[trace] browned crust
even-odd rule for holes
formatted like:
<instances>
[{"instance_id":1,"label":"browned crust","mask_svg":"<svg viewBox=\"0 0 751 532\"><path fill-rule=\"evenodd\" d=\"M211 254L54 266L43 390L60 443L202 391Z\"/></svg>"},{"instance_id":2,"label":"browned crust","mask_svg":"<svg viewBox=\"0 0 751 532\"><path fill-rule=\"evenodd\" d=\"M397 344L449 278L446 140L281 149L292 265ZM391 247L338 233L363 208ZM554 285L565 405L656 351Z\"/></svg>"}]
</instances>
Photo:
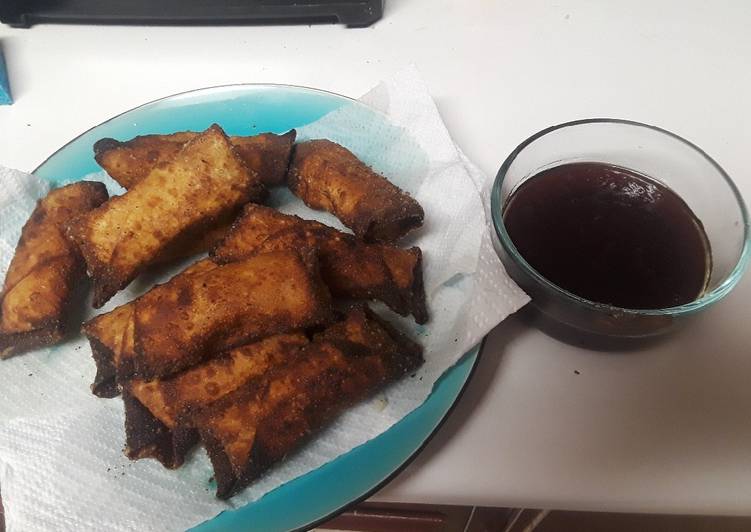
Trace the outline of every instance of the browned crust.
<instances>
[{"instance_id":1,"label":"browned crust","mask_svg":"<svg viewBox=\"0 0 751 532\"><path fill-rule=\"evenodd\" d=\"M295 352L308 343L307 337L300 332L273 336L231 350L171 377L147 381L136 379L129 382L129 390L155 417L170 429L218 399L240 387L247 382L262 375L271 368L285 363Z\"/></svg>"},{"instance_id":2,"label":"browned crust","mask_svg":"<svg viewBox=\"0 0 751 532\"><path fill-rule=\"evenodd\" d=\"M157 419L132 395L127 384L123 389L122 397L124 402L126 445L124 451L127 457L132 460L151 458L158 460L165 468L176 469L182 465L188 452L198 441L198 434L196 430L189 427L178 426L173 429L168 428Z\"/></svg>"},{"instance_id":3,"label":"browned crust","mask_svg":"<svg viewBox=\"0 0 751 532\"><path fill-rule=\"evenodd\" d=\"M217 486L217 497L226 498L246 486L274 464L298 448L345 409L357 403L385 385L416 369L423 361L420 347L379 320L367 310L357 307L350 311L345 320L330 327L320 334L285 365L274 368L266 374L216 402L195 416L194 420L213 465Z\"/></svg>"},{"instance_id":4,"label":"browned crust","mask_svg":"<svg viewBox=\"0 0 751 532\"><path fill-rule=\"evenodd\" d=\"M91 387L93 393L101 397L115 397L119 392L119 386L133 371L134 345L134 324L133 320L134 304L130 302L117 308L110 312L96 316L83 325L82 331L89 340L97 371L94 382Z\"/></svg>"},{"instance_id":5,"label":"browned crust","mask_svg":"<svg viewBox=\"0 0 751 532\"><path fill-rule=\"evenodd\" d=\"M121 142L111 138L102 138L94 144L95 159L120 185L127 189L142 181L156 165L173 159L180 151L186 142L197 137L200 133L186 131L165 135L150 135L138 136L128 141ZM276 185L282 183L286 175L292 148L296 134L295 129L282 135L267 133L248 137L236 136L229 138L238 155L259 180L266 185ZM155 262L164 263L207 252L225 235L237 213L236 212L217 222L216 226L206 230L202 229L195 234L187 234L162 251ZM266 195L265 188L258 186L253 201L262 201Z\"/></svg>"},{"instance_id":6,"label":"browned crust","mask_svg":"<svg viewBox=\"0 0 751 532\"><path fill-rule=\"evenodd\" d=\"M120 385L130 379L135 372L134 361L135 354L134 347L134 312L136 299L118 307L109 312L96 316L82 325L82 333L88 338L97 370L95 380L91 387L94 394L101 397L114 397L120 393ZM216 267L215 263L209 260L200 260L179 273L174 277L182 277L208 271Z\"/></svg>"},{"instance_id":7,"label":"browned crust","mask_svg":"<svg viewBox=\"0 0 751 532\"><path fill-rule=\"evenodd\" d=\"M104 138L97 141L93 147L96 162L120 185L128 189L146 177L149 173L158 163L170 160L179 153L185 143L195 138L200 133L194 132L179 132L168 135L148 135L138 136L126 142L121 142L111 138Z\"/></svg>"},{"instance_id":8,"label":"browned crust","mask_svg":"<svg viewBox=\"0 0 751 532\"><path fill-rule=\"evenodd\" d=\"M329 140L319 139L297 144L294 149L288 177L288 187L311 208L328 211L335 215L358 236L368 241L393 242L410 231L422 225L424 214L422 207L406 193L372 170L347 149Z\"/></svg>"},{"instance_id":9,"label":"browned crust","mask_svg":"<svg viewBox=\"0 0 751 532\"><path fill-rule=\"evenodd\" d=\"M94 144L95 160L114 180L127 189L144 179L157 164L171 159L177 154L185 143L195 138L200 133L186 131L163 135L144 135L122 142L109 138L102 138ZM284 182L296 133L294 129L280 136L269 132L251 136L233 136L229 139L248 168L256 172L262 182L268 186L276 186Z\"/></svg>"},{"instance_id":10,"label":"browned crust","mask_svg":"<svg viewBox=\"0 0 751 532\"><path fill-rule=\"evenodd\" d=\"M230 139L240 156L249 168L257 172L262 182L268 186L276 186L284 183L290 161L292 150L296 137L296 132L294 129L282 135L267 133L251 136L234 136Z\"/></svg>"},{"instance_id":11,"label":"browned crust","mask_svg":"<svg viewBox=\"0 0 751 532\"><path fill-rule=\"evenodd\" d=\"M417 323L425 323L428 319L423 283L421 250L417 247L403 249L387 244L368 244L352 236L317 222L282 213L264 206L250 204L245 207L227 235L210 254L215 262L226 263L269 251L301 248L307 246L318 247L321 275L334 296L347 298L380 300L401 315L413 314Z\"/></svg>"},{"instance_id":12,"label":"browned crust","mask_svg":"<svg viewBox=\"0 0 751 532\"><path fill-rule=\"evenodd\" d=\"M331 319L331 302L328 290L320 278L315 251L310 249L261 254L245 260L219 266L207 272L188 276L178 276L166 283L155 287L136 301L135 314L135 368L139 378L150 379L170 375L201 361L207 356L271 335L325 323Z\"/></svg>"},{"instance_id":13,"label":"browned crust","mask_svg":"<svg viewBox=\"0 0 751 532\"><path fill-rule=\"evenodd\" d=\"M68 235L79 245L94 285L94 306L98 308L119 290L126 286L142 271L157 260L165 248L187 235L194 235L223 221L241 206L256 197L258 178L245 167L219 126L215 125L186 143L173 159L156 165L144 179L133 186L126 194L113 198L98 209L72 221L68 228Z\"/></svg>"},{"instance_id":14,"label":"browned crust","mask_svg":"<svg viewBox=\"0 0 751 532\"><path fill-rule=\"evenodd\" d=\"M94 395L103 398L112 398L117 396L120 392L116 379L115 355L111 349L94 337L89 337L89 342L91 347L92 355L96 365L96 373L94 381L91 385L91 390Z\"/></svg>"},{"instance_id":15,"label":"browned crust","mask_svg":"<svg viewBox=\"0 0 751 532\"><path fill-rule=\"evenodd\" d=\"M23 227L21 237L8 270L0 297L0 359L41 346L54 344L65 336L74 304L81 299L82 292L78 289L86 278L79 250L64 237L64 226L74 216L92 210L107 200L106 188L100 183L82 181L53 190L38 203L30 218Z\"/></svg>"},{"instance_id":16,"label":"browned crust","mask_svg":"<svg viewBox=\"0 0 751 532\"><path fill-rule=\"evenodd\" d=\"M94 144L95 159L120 185L127 189L144 179L156 165L174 158L186 142L195 138L199 134L194 132L179 132L167 135L149 135L139 136L124 142L109 138L101 139ZM282 135L267 133L251 136L231 136L230 140L239 156L250 170L254 172L263 184L270 186L282 184L285 179L296 134L294 129ZM173 261L207 252L211 249L224 237L237 213L233 213L214 227L195 234L186 235L163 250L156 261L160 263ZM266 191L259 186L253 201L260 202L266 197Z\"/></svg>"},{"instance_id":17,"label":"browned crust","mask_svg":"<svg viewBox=\"0 0 751 532\"><path fill-rule=\"evenodd\" d=\"M8 358L37 348L56 344L62 340L65 336L62 324L55 320L51 320L47 326L41 325L37 330L18 333L12 333L0 334L0 359Z\"/></svg>"}]
</instances>

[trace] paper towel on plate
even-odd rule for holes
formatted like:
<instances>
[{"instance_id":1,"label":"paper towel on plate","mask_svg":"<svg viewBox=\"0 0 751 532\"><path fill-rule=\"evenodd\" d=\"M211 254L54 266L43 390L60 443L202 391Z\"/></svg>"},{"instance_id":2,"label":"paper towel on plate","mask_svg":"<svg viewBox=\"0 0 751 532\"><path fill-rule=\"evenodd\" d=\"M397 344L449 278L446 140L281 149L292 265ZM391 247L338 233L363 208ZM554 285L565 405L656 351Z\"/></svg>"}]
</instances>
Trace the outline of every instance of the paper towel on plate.
<instances>
[{"instance_id":1,"label":"paper towel on plate","mask_svg":"<svg viewBox=\"0 0 751 532\"><path fill-rule=\"evenodd\" d=\"M353 102L298 130L300 139L327 137L344 145L418 199L427 213L424 227L408 237L404 244L419 245L424 252L426 289L431 321L419 327L410 319L388 315L424 345L426 363L415 376L406 378L368 401L348 411L302 450L227 502L216 500L210 482L212 469L204 450L196 451L182 468L171 472L150 459L130 463L123 455L123 410L121 401L98 399L89 392L95 369L87 342L81 338L0 362L0 385L4 395L0 410L0 483L8 530L157 530L190 528L226 509L242 506L280 485L323 464L382 433L425 400L437 378L486 335L492 327L527 302L527 296L509 279L492 248L481 194L489 188L489 180L455 147L422 80L413 67L382 83L360 99L364 106ZM34 176L3 170L0 192L0 275L4 275L22 227L36 200L47 188ZM282 189L275 191L270 201L281 210L342 227L333 216L310 210ZM107 304L105 311L142 293L162 277L150 276L138 280ZM86 178L104 181L112 192L120 190L103 172Z\"/></svg>"}]
</instances>

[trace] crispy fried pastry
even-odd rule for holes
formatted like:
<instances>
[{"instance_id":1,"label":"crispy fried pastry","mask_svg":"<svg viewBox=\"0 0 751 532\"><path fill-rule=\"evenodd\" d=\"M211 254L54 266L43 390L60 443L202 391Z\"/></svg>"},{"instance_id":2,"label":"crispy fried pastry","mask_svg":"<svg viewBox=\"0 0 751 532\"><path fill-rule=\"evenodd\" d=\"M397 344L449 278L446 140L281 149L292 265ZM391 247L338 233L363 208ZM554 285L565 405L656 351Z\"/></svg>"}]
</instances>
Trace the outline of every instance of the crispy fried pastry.
<instances>
[{"instance_id":1,"label":"crispy fried pastry","mask_svg":"<svg viewBox=\"0 0 751 532\"><path fill-rule=\"evenodd\" d=\"M97 316L83 325L83 331L89 341L97 370L94 381L91 387L92 393L100 397L115 397L119 392L116 376L118 366L122 367L126 360L132 360L134 352L133 339L133 315L134 303L129 303L116 308L110 312Z\"/></svg>"},{"instance_id":2,"label":"crispy fried pastry","mask_svg":"<svg viewBox=\"0 0 751 532\"><path fill-rule=\"evenodd\" d=\"M130 387L126 384L123 388L123 398L124 406L126 443L124 453L132 460L147 458L154 458L170 469L175 469L183 464L186 454L198 442L198 433L194 428L185 426L168 427L161 422L137 399L131 394Z\"/></svg>"},{"instance_id":3,"label":"crispy fried pastry","mask_svg":"<svg viewBox=\"0 0 751 532\"><path fill-rule=\"evenodd\" d=\"M196 415L194 421L214 467L218 497L226 498L250 483L272 465L300 446L345 409L364 399L378 389L420 366L423 360L420 347L382 322L366 309L357 308L350 311L345 320L330 327L315 337L312 343L304 347L286 364L273 368L264 375L222 398Z\"/></svg>"},{"instance_id":4,"label":"crispy fried pastry","mask_svg":"<svg viewBox=\"0 0 751 532\"><path fill-rule=\"evenodd\" d=\"M64 235L65 224L73 217L96 208L108 199L105 187L100 183L81 181L52 191L43 199L39 201L31 216L22 229L22 234L7 273L0 299L0 358L40 346L53 344L64 336L66 316L77 298L77 289L85 279L83 261L77 248Z\"/></svg>"},{"instance_id":5,"label":"crispy fried pastry","mask_svg":"<svg viewBox=\"0 0 751 532\"><path fill-rule=\"evenodd\" d=\"M194 132L180 132L169 135L150 135L138 136L126 142L121 142L111 138L103 138L96 142L93 147L96 161L118 184L127 189L144 179L157 164L171 160L179 153L185 143L195 138L198 134Z\"/></svg>"},{"instance_id":6,"label":"crispy fried pastry","mask_svg":"<svg viewBox=\"0 0 751 532\"><path fill-rule=\"evenodd\" d=\"M383 177L374 172L347 149L329 140L321 139L300 143L295 146L288 176L288 187L311 208L328 211L335 215L358 236L368 241L393 242L411 230L422 225L424 214L422 207L411 197Z\"/></svg>"},{"instance_id":7,"label":"crispy fried pastry","mask_svg":"<svg viewBox=\"0 0 751 532\"><path fill-rule=\"evenodd\" d=\"M91 387L93 394L102 397L113 397L119 394L118 380L121 384L128 380L134 373L134 358L135 354L134 339L134 319L135 301L131 301L107 313L101 314L84 323L82 330L89 340L97 370L94 382ZM209 271L217 266L214 262L207 259L197 262L179 274L175 278Z\"/></svg>"},{"instance_id":8,"label":"crispy fried pastry","mask_svg":"<svg viewBox=\"0 0 751 532\"><path fill-rule=\"evenodd\" d=\"M179 132L167 135L150 135L138 136L128 141L121 142L111 138L104 138L96 142L94 146L95 158L99 165L126 190L146 177L157 164L174 158L185 143L197 136L197 132ZM238 154L250 170L254 170L263 183L270 186L281 184L285 178L292 148L296 135L295 129L281 135L267 133L251 136L234 136L229 139L235 147Z\"/></svg>"},{"instance_id":9,"label":"crispy fried pastry","mask_svg":"<svg viewBox=\"0 0 751 532\"><path fill-rule=\"evenodd\" d=\"M156 165L174 158L186 142L195 138L199 134L194 132L180 132L168 135L149 135L139 136L125 142L120 142L110 138L101 139L94 145L95 159L122 187L129 188L146 177ZM261 182L269 186L281 184L285 178L296 133L294 129L282 135L267 133L251 136L234 136L229 138L237 153L249 169L255 172ZM225 221L221 221L214 227L194 235L189 235L165 249L158 258L158 262L166 262L206 252L225 236L235 216L229 216ZM259 188L258 195L254 200L259 201L264 197Z\"/></svg>"},{"instance_id":10,"label":"crispy fried pastry","mask_svg":"<svg viewBox=\"0 0 751 532\"><path fill-rule=\"evenodd\" d=\"M133 319L135 302L131 302L91 320L84 325L84 331L89 339L97 366L97 375L91 391L102 397L114 397L121 389L125 408L126 455L131 459L156 458L167 468L176 468L183 463L187 451L197 442L197 433L192 429L177 422L182 417L200 409L285 360L287 356L308 342L307 336L297 333L276 335L229 351L170 378L146 381L137 378L128 380L133 373L134 341ZM183 277L210 270L217 266L204 259L178 275Z\"/></svg>"},{"instance_id":11,"label":"crispy fried pastry","mask_svg":"<svg viewBox=\"0 0 751 532\"><path fill-rule=\"evenodd\" d=\"M184 276L177 276L165 284L155 287L135 302L135 371L141 379L150 379L166 376L198 363L208 355L238 346L263 337L321 324L331 320L330 296L318 273L318 263L314 249L279 251L257 255L248 259L219 266L207 272Z\"/></svg>"},{"instance_id":12,"label":"crispy fried pastry","mask_svg":"<svg viewBox=\"0 0 751 532\"><path fill-rule=\"evenodd\" d=\"M122 390L125 412L126 455L132 459L155 458L168 468L176 468L182 464L186 454L197 441L197 432L189 427L176 423L179 417L217 399L283 359L287 351L307 343L307 337L299 334L278 335L247 346L243 346L165 380L145 381L131 378L134 372L134 313L136 302L133 301L92 319L84 325L83 330L90 342L98 371L91 391L101 397L114 397ZM203 259L179 274L179 278L209 271L218 266L211 261Z\"/></svg>"},{"instance_id":13,"label":"crispy fried pastry","mask_svg":"<svg viewBox=\"0 0 751 532\"><path fill-rule=\"evenodd\" d=\"M272 368L282 364L301 347L308 343L307 337L299 333L277 335L231 350L172 377L147 381L135 379L123 384L123 400L125 404L126 454L130 459L155 458L168 468L178 467L183 461L186 453L197 440L197 431L185 422L192 415Z\"/></svg>"},{"instance_id":14,"label":"crispy fried pastry","mask_svg":"<svg viewBox=\"0 0 751 532\"><path fill-rule=\"evenodd\" d=\"M221 129L215 125L186 143L173 159L156 165L145 178L123 195L113 198L100 207L70 223L68 234L80 247L94 285L94 306L98 308L119 290L123 288L148 266L156 261L164 250L185 236L210 227L256 197L258 180L239 158Z\"/></svg>"},{"instance_id":15,"label":"crispy fried pastry","mask_svg":"<svg viewBox=\"0 0 751 532\"><path fill-rule=\"evenodd\" d=\"M259 377L271 368L282 364L300 348L308 343L307 337L300 333L290 333L271 336L262 340L233 349L171 377L147 381L134 378L129 384L129 390L159 421L169 428L174 428L179 421L238 388L253 378Z\"/></svg>"},{"instance_id":16,"label":"crispy fried pastry","mask_svg":"<svg viewBox=\"0 0 751 532\"><path fill-rule=\"evenodd\" d=\"M109 138L103 138L94 145L95 159L120 185L127 189L144 179L157 164L169 161L177 155L185 143L199 135L195 132L179 132L167 135L149 135L139 136L124 142ZM251 171L254 171L260 181L268 185L275 185L284 181L296 132L293 130L283 135L268 133L246 137L237 136L229 138L237 153ZM189 235L165 249L158 258L158 262L166 262L206 252L214 246L226 233L235 216L228 216L226 220L218 222L216 226L194 235ZM259 187L257 201L261 200L263 196Z\"/></svg>"},{"instance_id":17,"label":"crispy fried pastry","mask_svg":"<svg viewBox=\"0 0 751 532\"><path fill-rule=\"evenodd\" d=\"M307 246L318 247L321 275L334 296L359 299L378 299L401 315L413 314L417 323L424 323L428 320L422 277L422 256L419 248L402 249L388 244L367 244L349 234L344 233L320 223L281 213L271 208L253 204L248 204L233 225L227 236L211 253L214 260L221 263L231 262L259 253L284 249L299 249Z\"/></svg>"},{"instance_id":18,"label":"crispy fried pastry","mask_svg":"<svg viewBox=\"0 0 751 532\"><path fill-rule=\"evenodd\" d=\"M282 135L268 133L252 136L234 136L230 138L238 153L248 167L256 172L264 184L268 186L274 186L283 184L286 177L293 145L296 137L296 131L292 130Z\"/></svg>"}]
</instances>

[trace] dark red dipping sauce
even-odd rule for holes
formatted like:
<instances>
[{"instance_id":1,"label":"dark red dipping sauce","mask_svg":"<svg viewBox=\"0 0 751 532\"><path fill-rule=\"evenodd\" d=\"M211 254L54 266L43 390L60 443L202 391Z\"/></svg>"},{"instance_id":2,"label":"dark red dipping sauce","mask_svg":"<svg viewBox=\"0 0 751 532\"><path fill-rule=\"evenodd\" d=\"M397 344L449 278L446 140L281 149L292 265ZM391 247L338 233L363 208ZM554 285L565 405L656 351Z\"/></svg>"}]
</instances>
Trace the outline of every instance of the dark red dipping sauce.
<instances>
[{"instance_id":1,"label":"dark red dipping sauce","mask_svg":"<svg viewBox=\"0 0 751 532\"><path fill-rule=\"evenodd\" d=\"M711 268L710 246L701 222L677 194L656 181L626 168L600 163L581 162L565 164L544 170L521 184L511 195L504 210L504 222L511 239L522 257L539 273L554 284L588 300L631 309L653 309L680 305L696 300L705 289Z\"/></svg>"}]
</instances>

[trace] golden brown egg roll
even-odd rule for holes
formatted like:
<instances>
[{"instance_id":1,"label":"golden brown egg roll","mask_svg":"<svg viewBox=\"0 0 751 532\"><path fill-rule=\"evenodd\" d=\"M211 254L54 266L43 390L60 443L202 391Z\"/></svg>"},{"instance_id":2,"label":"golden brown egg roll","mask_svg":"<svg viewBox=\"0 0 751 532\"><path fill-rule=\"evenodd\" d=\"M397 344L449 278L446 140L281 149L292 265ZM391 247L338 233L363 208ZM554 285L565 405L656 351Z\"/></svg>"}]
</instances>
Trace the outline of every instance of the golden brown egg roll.
<instances>
[{"instance_id":1,"label":"golden brown egg roll","mask_svg":"<svg viewBox=\"0 0 751 532\"><path fill-rule=\"evenodd\" d=\"M226 498L246 486L271 466L299 447L344 410L362 400L387 384L418 368L423 362L420 346L403 336L364 308L352 309L344 321L333 325L314 337L313 342L299 350L288 363L277 367L217 401L194 416L193 423L198 429L213 465L217 486L217 497Z\"/></svg>"},{"instance_id":2,"label":"golden brown egg roll","mask_svg":"<svg viewBox=\"0 0 751 532\"><path fill-rule=\"evenodd\" d=\"M135 301L131 301L109 312L95 317L84 324L83 331L89 340L97 369L96 377L92 386L92 392L101 397L114 397L122 392L125 416L125 432L126 438L125 453L130 459L155 458L168 468L176 468L182 464L186 454L198 440L196 431L186 427L166 426L149 411L131 392L131 378L134 372L134 319ZM211 260L201 260L177 275L184 276L207 271L217 266Z\"/></svg>"},{"instance_id":3,"label":"golden brown egg roll","mask_svg":"<svg viewBox=\"0 0 751 532\"><path fill-rule=\"evenodd\" d=\"M156 165L174 158L186 142L195 138L200 133L187 131L164 135L144 135L122 142L109 138L102 138L94 144L95 160L114 180L127 189L146 177ZM281 135L266 133L250 136L233 136L229 139L248 168L256 173L265 185L274 186L283 183L288 168L291 151L296 137L295 129Z\"/></svg>"},{"instance_id":4,"label":"golden brown egg roll","mask_svg":"<svg viewBox=\"0 0 751 532\"><path fill-rule=\"evenodd\" d=\"M68 235L79 245L94 285L94 306L98 308L113 295L128 284L149 265L155 262L166 248L186 235L191 235L210 227L256 197L259 184L257 176L249 171L237 155L223 131L215 125L185 144L175 157L154 167L147 176L121 196L113 198L98 208L74 220L69 226Z\"/></svg>"},{"instance_id":5,"label":"golden brown egg roll","mask_svg":"<svg viewBox=\"0 0 751 532\"><path fill-rule=\"evenodd\" d=\"M320 223L281 213L271 208L253 204L248 204L233 225L229 233L210 254L219 263L230 262L260 253L285 249L298 249L308 246L318 248L321 273L322 277L334 296L347 298L380 300L401 315L413 314L417 323L424 323L428 320L422 274L422 256L419 248L402 249L388 244L368 244L352 236Z\"/></svg>"},{"instance_id":6,"label":"golden brown egg roll","mask_svg":"<svg viewBox=\"0 0 751 532\"><path fill-rule=\"evenodd\" d=\"M103 138L94 145L95 159L120 185L127 189L146 177L157 164L168 161L175 157L186 142L195 138L199 134L195 132L179 132L167 135L143 135L122 143L110 138ZM281 184L285 178L296 133L294 129L282 135L267 133L251 136L234 136L229 138L239 156L250 170L255 172L262 183L269 186ZM155 261L159 262L167 262L207 252L225 235L235 217L234 213L223 220L218 221L214 227L187 235L164 250ZM266 194L259 189L254 201L261 201Z\"/></svg>"},{"instance_id":7,"label":"golden brown egg roll","mask_svg":"<svg viewBox=\"0 0 751 532\"><path fill-rule=\"evenodd\" d=\"M94 382L91 386L92 392L96 395L102 397L113 397L119 394L119 386L132 377L135 371L134 364L135 349L134 340L134 312L137 299L98 316L83 324L82 331L89 340L97 370ZM205 259L195 263L174 277L182 277L211 270L217 266L214 262Z\"/></svg>"},{"instance_id":8,"label":"golden brown egg roll","mask_svg":"<svg viewBox=\"0 0 751 532\"><path fill-rule=\"evenodd\" d=\"M22 229L22 234L9 267L0 296L0 358L59 341L65 334L67 316L71 313L72 306L79 298L81 285L85 280L84 264L77 247L64 236L65 225L71 218L92 210L107 200L107 190L101 183L81 181L51 191L45 198L39 201L31 216Z\"/></svg>"},{"instance_id":9,"label":"golden brown egg roll","mask_svg":"<svg viewBox=\"0 0 751 532\"><path fill-rule=\"evenodd\" d=\"M308 343L307 336L298 333L273 336L229 351L169 378L146 381L135 379L123 384L123 399L125 406L125 427L126 439L125 454L132 459L155 458L168 468L174 468L182 463L187 452L197 440L197 431L180 421L198 412L212 403L274 367L283 363L301 347Z\"/></svg>"},{"instance_id":10,"label":"golden brown egg roll","mask_svg":"<svg viewBox=\"0 0 751 532\"><path fill-rule=\"evenodd\" d=\"M372 170L347 149L329 140L319 139L297 144L294 149L288 176L288 187L311 208L328 211L335 215L359 237L367 241L392 242L414 229L422 225L424 214L422 207L412 197Z\"/></svg>"},{"instance_id":11,"label":"golden brown egg roll","mask_svg":"<svg viewBox=\"0 0 751 532\"><path fill-rule=\"evenodd\" d=\"M134 341L134 311L137 300L91 319L82 329L89 339L97 366L97 375L91 391L102 397L113 397L121 391L125 407L125 430L126 438L125 453L130 459L156 458L167 468L175 468L182 464L186 454L197 440L197 432L177 422L183 415L196 411L264 372L270 367L283 361L288 354L308 342L307 336L297 333L276 335L229 351L174 376L159 380L144 381L133 377ZM176 276L183 277L211 270L217 266L210 261L204 259Z\"/></svg>"},{"instance_id":12,"label":"golden brown egg roll","mask_svg":"<svg viewBox=\"0 0 751 532\"><path fill-rule=\"evenodd\" d=\"M198 411L207 405L238 388L250 380L262 375L271 368L282 364L300 348L308 343L308 339L303 333L289 333L272 336L243 346L237 347L170 377L151 380L132 379L128 385L130 392L160 421L169 428L173 428L184 418Z\"/></svg>"},{"instance_id":13,"label":"golden brown egg roll","mask_svg":"<svg viewBox=\"0 0 751 532\"><path fill-rule=\"evenodd\" d=\"M135 306L135 371L143 380L167 376L199 362L207 356L263 337L326 323L332 316L330 295L319 274L315 250L305 249L272 252L254 256L248 259L216 267L208 272L176 277L164 284L155 287L137 300Z\"/></svg>"},{"instance_id":14,"label":"golden brown egg roll","mask_svg":"<svg viewBox=\"0 0 751 532\"><path fill-rule=\"evenodd\" d=\"M192 131L183 131L166 135L143 135L124 142L109 138L101 139L94 144L94 157L99 164L116 181L125 188L129 188L145 178L156 165L173 159L180 151L185 143L196 138L199 134ZM253 171L264 184L273 185L281 183L286 175L290 156L295 139L295 129L283 135L276 135L269 133L247 137L230 137L230 141L238 154L248 168ZM206 252L210 249L227 233L234 217L234 213L223 220L218 221L214 227L188 235L163 250L156 262L168 262ZM255 201L260 201L265 195L259 188Z\"/></svg>"}]
</instances>

